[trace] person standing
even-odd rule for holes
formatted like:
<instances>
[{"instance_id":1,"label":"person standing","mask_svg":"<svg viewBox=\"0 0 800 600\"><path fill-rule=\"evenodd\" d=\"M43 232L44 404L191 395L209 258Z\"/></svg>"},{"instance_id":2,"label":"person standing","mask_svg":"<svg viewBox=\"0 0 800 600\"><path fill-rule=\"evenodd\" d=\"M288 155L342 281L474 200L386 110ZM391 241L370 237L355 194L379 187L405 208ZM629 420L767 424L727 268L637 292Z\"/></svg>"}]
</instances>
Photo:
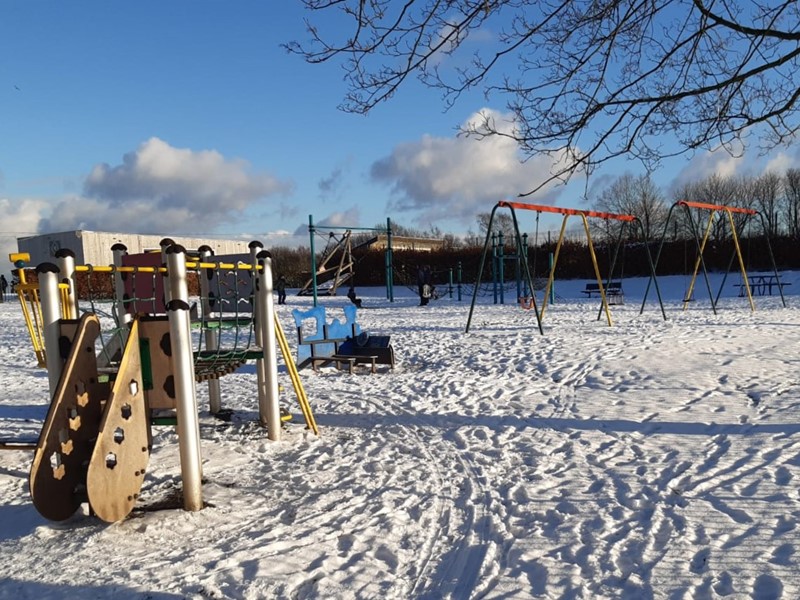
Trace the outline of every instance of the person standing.
<instances>
[{"instance_id":1,"label":"person standing","mask_svg":"<svg viewBox=\"0 0 800 600\"><path fill-rule=\"evenodd\" d=\"M358 298L355 290L354 285L350 285L347 295L348 299L358 308L362 308L362 299Z\"/></svg>"},{"instance_id":2,"label":"person standing","mask_svg":"<svg viewBox=\"0 0 800 600\"><path fill-rule=\"evenodd\" d=\"M278 304L286 304L286 278L283 275L279 276L275 285L275 289L278 295Z\"/></svg>"},{"instance_id":3,"label":"person standing","mask_svg":"<svg viewBox=\"0 0 800 600\"><path fill-rule=\"evenodd\" d=\"M8 285L7 279L5 278L4 274L0 274L0 302L5 302Z\"/></svg>"}]
</instances>

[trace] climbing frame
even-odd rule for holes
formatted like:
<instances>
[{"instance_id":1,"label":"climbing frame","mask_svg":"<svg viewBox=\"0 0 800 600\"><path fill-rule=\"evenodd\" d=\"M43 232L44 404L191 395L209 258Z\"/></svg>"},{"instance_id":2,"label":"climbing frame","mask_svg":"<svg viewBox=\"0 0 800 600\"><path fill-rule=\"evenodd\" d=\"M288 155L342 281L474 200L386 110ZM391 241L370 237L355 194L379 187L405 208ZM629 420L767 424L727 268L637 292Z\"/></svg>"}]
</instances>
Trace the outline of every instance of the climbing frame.
<instances>
[{"instance_id":1,"label":"climbing frame","mask_svg":"<svg viewBox=\"0 0 800 600\"><path fill-rule=\"evenodd\" d=\"M249 264L187 262L185 249L175 244L165 248L159 267L151 256L145 265L121 265L121 248L115 248L115 266L94 269L127 276L131 286L117 305L117 320L129 328L117 365L98 366L96 346L101 334L99 320L94 312L85 313L79 322L60 317L59 287L62 281L73 282L73 273L93 267L44 264L37 266L40 284L43 334L47 352L63 360L48 360L51 406L40 436L30 477L30 487L35 507L49 520L66 520L85 501L100 518L111 522L124 518L134 506L146 472L150 449L150 408L174 408L176 412L185 510L193 511L202 509L200 440L195 383L195 372L214 381L252 357L256 359L260 419L272 440L280 439L281 418L278 400L276 353L279 345L287 364L291 362L285 337L277 324L272 301L271 257L254 241ZM221 294L217 294L216 308L237 306L233 318L219 317L216 332L206 311L192 319L187 286L188 267L209 276L209 271L251 270L239 296L223 303ZM238 345L240 329L249 331L235 356L224 355L225 350L207 341L218 334L223 324L231 324ZM308 426L318 434L305 393L292 363L290 374ZM163 293L152 286L141 305L135 278L155 284L163 276ZM166 315L144 315L140 310L163 304ZM114 288L119 292L125 290L125 280L119 277ZM202 343L195 352L193 337ZM114 383L101 383L100 374Z\"/></svg>"}]
</instances>

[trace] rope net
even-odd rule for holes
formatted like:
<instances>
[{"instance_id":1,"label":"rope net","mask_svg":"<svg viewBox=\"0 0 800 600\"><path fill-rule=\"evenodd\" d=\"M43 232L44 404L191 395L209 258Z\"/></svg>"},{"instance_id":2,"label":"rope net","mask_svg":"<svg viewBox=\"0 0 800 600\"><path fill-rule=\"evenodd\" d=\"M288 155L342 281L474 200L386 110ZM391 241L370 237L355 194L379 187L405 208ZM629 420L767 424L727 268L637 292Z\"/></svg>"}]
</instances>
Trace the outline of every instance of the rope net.
<instances>
[{"instance_id":1,"label":"rope net","mask_svg":"<svg viewBox=\"0 0 800 600\"><path fill-rule=\"evenodd\" d=\"M248 360L263 357L263 351L256 339L254 311L254 268L249 254L210 257L207 262L187 262L187 279L191 309L191 331L196 381L203 381L216 378L235 371ZM88 302L88 310L102 317L99 354L103 366L111 368L119 365L121 351L127 338L129 321L135 315L166 321L167 292L165 286L167 272L160 253L129 254L122 257L122 266L97 268L87 265L75 267L77 272L87 274L79 278L85 281L81 296ZM117 275L121 277L122 287L108 297L109 281ZM106 279L98 279L97 274L103 274Z\"/></svg>"}]
</instances>

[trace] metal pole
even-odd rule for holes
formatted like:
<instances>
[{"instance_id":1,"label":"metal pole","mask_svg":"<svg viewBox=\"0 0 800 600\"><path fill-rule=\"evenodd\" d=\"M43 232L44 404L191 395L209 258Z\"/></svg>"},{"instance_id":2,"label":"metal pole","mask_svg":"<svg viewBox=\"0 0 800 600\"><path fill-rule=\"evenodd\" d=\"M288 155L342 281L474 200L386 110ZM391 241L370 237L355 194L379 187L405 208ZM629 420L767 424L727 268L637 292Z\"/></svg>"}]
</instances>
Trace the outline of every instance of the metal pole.
<instances>
[{"instance_id":1,"label":"metal pole","mask_svg":"<svg viewBox=\"0 0 800 600\"><path fill-rule=\"evenodd\" d=\"M516 239L517 245L515 261L515 275L517 296L517 301L519 302L522 296L521 268L522 250L522 244L520 239Z\"/></svg>"},{"instance_id":2,"label":"metal pole","mask_svg":"<svg viewBox=\"0 0 800 600\"><path fill-rule=\"evenodd\" d=\"M219 347L219 329L215 330L207 326L212 313L210 299L210 270L203 270L199 273L200 295L203 325L205 326L204 339L207 350L216 351ZM217 414L222 410L221 397L221 391L219 378L213 378L208 380L209 409L212 414ZM203 245L198 248L200 262L210 263L214 253L213 249L207 245Z\"/></svg>"},{"instance_id":3,"label":"metal pole","mask_svg":"<svg viewBox=\"0 0 800 600\"><path fill-rule=\"evenodd\" d=\"M190 311L186 273L185 249L179 245L171 245L165 250L168 270L168 286L164 287L170 298L167 307L169 323L175 394L183 492L184 509L188 511L199 511L203 508L202 491L202 470L198 410L195 389L195 377L190 325Z\"/></svg>"},{"instance_id":4,"label":"metal pole","mask_svg":"<svg viewBox=\"0 0 800 600\"><path fill-rule=\"evenodd\" d=\"M498 267L497 266L497 247L496 234L491 234L492 254L492 272L493 294L493 303L496 304L498 303L497 274Z\"/></svg>"},{"instance_id":5,"label":"metal pole","mask_svg":"<svg viewBox=\"0 0 800 600\"><path fill-rule=\"evenodd\" d=\"M387 217L387 272L387 291L390 302L394 302L393 283L393 262L392 233L391 220Z\"/></svg>"},{"instance_id":6,"label":"metal pole","mask_svg":"<svg viewBox=\"0 0 800 600\"><path fill-rule=\"evenodd\" d=\"M162 263L166 265L167 263L167 249L176 243L170 238L163 238L159 243L161 250ZM165 281L165 285L163 286L164 296L164 300L165 306L171 299L171 292L170 287ZM154 283L154 289L155 287L155 281ZM185 254L185 247L184 252Z\"/></svg>"},{"instance_id":7,"label":"metal pole","mask_svg":"<svg viewBox=\"0 0 800 600\"><path fill-rule=\"evenodd\" d=\"M783 286L780 281L780 277L772 248L767 226L765 222L763 214L759 212L758 215L762 225L771 266L774 274L778 283L778 289L783 307L786 308L786 303L783 291Z\"/></svg>"},{"instance_id":8,"label":"metal pole","mask_svg":"<svg viewBox=\"0 0 800 600\"><path fill-rule=\"evenodd\" d=\"M263 297L265 287L262 283L263 271L259 273L261 263L259 256L263 249L262 243L253 240L249 245L251 256L251 264L254 270L253 275L254 288L253 307L254 329L255 343L262 348L261 358L256 359L257 394L259 409L259 421L262 427L269 428L267 405L269 379L267 369L265 356L266 350L264 331L262 324L267 317L265 310L266 298ZM269 436L273 432L269 431Z\"/></svg>"},{"instance_id":9,"label":"metal pole","mask_svg":"<svg viewBox=\"0 0 800 600\"><path fill-rule=\"evenodd\" d=\"M54 396L63 368L63 361L59 350L60 328L60 318L61 314L59 299L58 282L59 268L53 263L41 263L36 269L40 290L40 298L42 314L42 326L48 377L50 399Z\"/></svg>"},{"instance_id":10,"label":"metal pole","mask_svg":"<svg viewBox=\"0 0 800 600\"><path fill-rule=\"evenodd\" d=\"M566 232L566 225L570 214L564 214L558 240L552 258L552 262L547 284L545 290L544 296L540 313L540 321L542 320L551 295L551 291L554 286L554 276L557 263Z\"/></svg>"},{"instance_id":11,"label":"metal pole","mask_svg":"<svg viewBox=\"0 0 800 600\"><path fill-rule=\"evenodd\" d=\"M317 271L314 241L314 233L315 231L313 221L313 216L309 214L309 227L308 225L310 240L311 268L312 280L313 304L314 308L318 305L317 284Z\"/></svg>"},{"instance_id":12,"label":"metal pole","mask_svg":"<svg viewBox=\"0 0 800 600\"><path fill-rule=\"evenodd\" d=\"M451 267L448 271L448 296L451 300L453 296L453 268Z\"/></svg>"},{"instance_id":13,"label":"metal pole","mask_svg":"<svg viewBox=\"0 0 800 600\"><path fill-rule=\"evenodd\" d=\"M533 310L537 320L537 326L540 334L544 335L542 324L537 305L535 295L531 293L531 307ZM518 220L516 216L516 212L512 204L507 207L510 209L512 221L514 228L514 233L516 240L520 239ZM524 263L525 275L529 288L533 291L533 277L531 276L530 265L526 262Z\"/></svg>"},{"instance_id":14,"label":"metal pole","mask_svg":"<svg viewBox=\"0 0 800 600\"><path fill-rule=\"evenodd\" d=\"M651 264L651 274L645 289L639 315L643 313L651 285L655 282L656 288L661 305L663 318L667 319L656 280L657 274L657 268L667 235L672 215L675 208L680 203L676 202L671 205L665 221L663 233L654 258L651 259L649 248L647 250L648 259ZM674 229L674 240L677 240L677 231L678 223L673 221Z\"/></svg>"},{"instance_id":15,"label":"metal pole","mask_svg":"<svg viewBox=\"0 0 800 600\"><path fill-rule=\"evenodd\" d=\"M68 305L62 307L63 315L70 319L77 319L79 314L77 287L75 279L75 253L69 249L61 248L54 254L58 261L58 266L62 277L60 282L66 284L69 288L67 296L68 301Z\"/></svg>"},{"instance_id":16,"label":"metal pole","mask_svg":"<svg viewBox=\"0 0 800 600\"><path fill-rule=\"evenodd\" d=\"M258 360L264 365L256 371L265 381L259 381L259 413L262 426L266 426L269 439L275 441L280 441L281 431L277 362L277 347L273 292L273 284L272 261L270 253L266 251L262 251L257 254L258 265L260 269L256 279L257 333L257 339L261 337L261 345L263 352L263 359Z\"/></svg>"},{"instance_id":17,"label":"metal pole","mask_svg":"<svg viewBox=\"0 0 800 600\"><path fill-rule=\"evenodd\" d=\"M744 262L732 213L728 208L724 211L728 216L731 232L736 254L739 260L740 271L742 275L744 283L747 283L748 279L747 271ZM755 305L749 285L746 286L748 294L748 298L751 309L751 311L755 311Z\"/></svg>"},{"instance_id":18,"label":"metal pole","mask_svg":"<svg viewBox=\"0 0 800 600\"><path fill-rule=\"evenodd\" d=\"M462 299L462 286L461 288L462 280L462 265L460 261L457 264L457 296L459 303Z\"/></svg>"},{"instance_id":19,"label":"metal pole","mask_svg":"<svg viewBox=\"0 0 800 600\"><path fill-rule=\"evenodd\" d=\"M522 250L522 259L527 265L528 259L528 234L523 232L522 239L523 237ZM533 295L533 290L528 290L528 283L524 278L522 282L523 286L523 296ZM536 274L534 271L533 276L535 280Z\"/></svg>"},{"instance_id":20,"label":"metal pole","mask_svg":"<svg viewBox=\"0 0 800 600\"><path fill-rule=\"evenodd\" d=\"M117 326L121 328L128 324L133 319L127 311L126 305L129 303L125 300L125 287L122 273L117 269L122 266L123 258L127 253L127 247L121 243L117 243L112 246L113 262L115 267L114 276L115 297L114 310ZM133 277L133 274L128 275Z\"/></svg>"},{"instance_id":21,"label":"metal pole","mask_svg":"<svg viewBox=\"0 0 800 600\"><path fill-rule=\"evenodd\" d=\"M505 281L504 264L505 260L504 243L504 236L502 230L498 234L498 269L499 291L500 304L504 304L504 289Z\"/></svg>"},{"instance_id":22,"label":"metal pole","mask_svg":"<svg viewBox=\"0 0 800 600\"><path fill-rule=\"evenodd\" d=\"M552 284L550 285L549 296L549 300L551 304L555 304L555 299L554 280L552 280ZM553 252L549 252L549 269L552 274L554 267L554 256Z\"/></svg>"}]
</instances>

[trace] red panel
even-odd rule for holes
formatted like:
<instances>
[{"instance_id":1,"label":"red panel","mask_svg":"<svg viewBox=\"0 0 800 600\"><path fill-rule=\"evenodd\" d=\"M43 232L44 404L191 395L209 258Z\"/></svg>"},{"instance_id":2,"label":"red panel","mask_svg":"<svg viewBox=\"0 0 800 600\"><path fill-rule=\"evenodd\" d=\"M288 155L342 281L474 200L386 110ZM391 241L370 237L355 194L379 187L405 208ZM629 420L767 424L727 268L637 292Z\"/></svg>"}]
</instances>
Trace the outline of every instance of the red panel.
<instances>
[{"instance_id":1,"label":"red panel","mask_svg":"<svg viewBox=\"0 0 800 600\"><path fill-rule=\"evenodd\" d=\"M164 297L164 274L144 271L123 273L126 299L130 301L125 304L128 313L162 314L166 313ZM163 266L161 252L130 254L122 256L122 265L126 267L143 267L158 268Z\"/></svg>"}]
</instances>

